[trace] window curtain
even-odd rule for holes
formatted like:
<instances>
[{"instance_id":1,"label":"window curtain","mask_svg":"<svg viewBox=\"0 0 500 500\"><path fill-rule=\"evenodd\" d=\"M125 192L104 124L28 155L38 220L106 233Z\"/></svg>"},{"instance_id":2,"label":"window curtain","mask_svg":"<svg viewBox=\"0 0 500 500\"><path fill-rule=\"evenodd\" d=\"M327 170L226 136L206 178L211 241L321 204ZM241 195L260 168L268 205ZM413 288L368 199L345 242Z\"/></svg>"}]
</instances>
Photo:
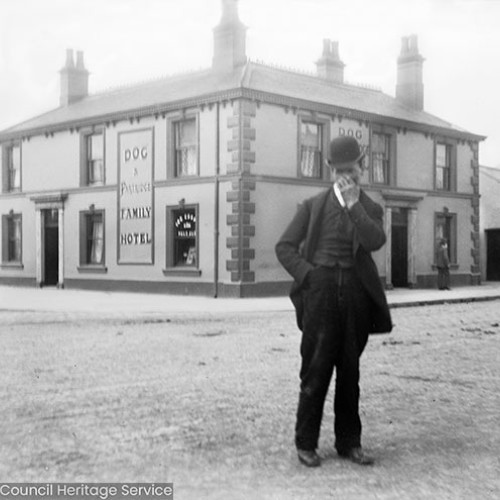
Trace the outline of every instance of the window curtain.
<instances>
[{"instance_id":1,"label":"window curtain","mask_svg":"<svg viewBox=\"0 0 500 500\"><path fill-rule=\"evenodd\" d=\"M92 244L91 249L90 262L94 264L102 264L103 252L103 222L94 220L92 228Z\"/></svg>"},{"instance_id":2,"label":"window curtain","mask_svg":"<svg viewBox=\"0 0 500 500\"><path fill-rule=\"evenodd\" d=\"M89 175L89 180L91 183L102 182L103 178L103 159L104 153L103 134L94 134L88 137L88 153Z\"/></svg>"},{"instance_id":3,"label":"window curtain","mask_svg":"<svg viewBox=\"0 0 500 500\"><path fill-rule=\"evenodd\" d=\"M9 254L9 260L19 262L21 261L21 222L19 218L13 218L10 222L10 227L11 233L9 238L11 247Z\"/></svg>"},{"instance_id":4,"label":"window curtain","mask_svg":"<svg viewBox=\"0 0 500 500\"><path fill-rule=\"evenodd\" d=\"M310 177L317 178L321 176L320 171L321 167L320 163L321 149L321 126L317 124L303 122L301 125L301 174L306 177Z\"/></svg>"},{"instance_id":5,"label":"window curtain","mask_svg":"<svg viewBox=\"0 0 500 500\"><path fill-rule=\"evenodd\" d=\"M197 175L197 145L196 120L192 119L177 123L177 132L176 136L177 142L177 175L183 176L186 175Z\"/></svg>"},{"instance_id":6,"label":"window curtain","mask_svg":"<svg viewBox=\"0 0 500 500\"><path fill-rule=\"evenodd\" d=\"M11 172L10 187L15 189L20 188L21 162L20 151L20 147L16 146L11 148L10 168Z\"/></svg>"},{"instance_id":7,"label":"window curtain","mask_svg":"<svg viewBox=\"0 0 500 500\"><path fill-rule=\"evenodd\" d=\"M320 176L319 153L316 149L302 146L301 153L301 172L303 176L316 178Z\"/></svg>"},{"instance_id":8,"label":"window curtain","mask_svg":"<svg viewBox=\"0 0 500 500\"><path fill-rule=\"evenodd\" d=\"M382 153L375 153L372 155L373 167L373 181L376 183L385 183L384 168L384 158Z\"/></svg>"},{"instance_id":9,"label":"window curtain","mask_svg":"<svg viewBox=\"0 0 500 500\"><path fill-rule=\"evenodd\" d=\"M91 162L90 181L94 183L101 182L102 182L103 178L103 164L102 160L97 159L99 160L92 160Z\"/></svg>"},{"instance_id":10,"label":"window curtain","mask_svg":"<svg viewBox=\"0 0 500 500\"><path fill-rule=\"evenodd\" d=\"M376 183L387 183L386 174L386 169L385 165L388 160L388 144L387 137L383 134L374 133L372 136L372 160L373 182Z\"/></svg>"}]
</instances>

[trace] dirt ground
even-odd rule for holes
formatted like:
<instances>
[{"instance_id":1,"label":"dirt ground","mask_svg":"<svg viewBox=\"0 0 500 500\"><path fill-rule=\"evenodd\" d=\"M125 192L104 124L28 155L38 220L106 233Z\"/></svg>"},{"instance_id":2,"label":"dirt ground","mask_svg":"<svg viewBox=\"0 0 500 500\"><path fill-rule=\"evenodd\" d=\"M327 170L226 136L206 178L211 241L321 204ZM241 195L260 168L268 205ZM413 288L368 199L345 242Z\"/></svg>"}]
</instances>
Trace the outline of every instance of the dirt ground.
<instances>
[{"instance_id":1,"label":"dirt ground","mask_svg":"<svg viewBox=\"0 0 500 500\"><path fill-rule=\"evenodd\" d=\"M491 499L500 497L500 390L500 301L393 309L395 329L391 335L372 336L361 361L361 406L364 447L377 458L375 467L363 468L337 458L333 445L333 395L330 389L324 417L319 452L323 459L322 467L312 470L298 464L293 443L293 431L298 394L299 336L291 312L277 312L151 315L103 314L89 318L87 314L0 311L1 372L0 475L2 482L173 482L176 500L247 499Z\"/></svg>"}]
</instances>

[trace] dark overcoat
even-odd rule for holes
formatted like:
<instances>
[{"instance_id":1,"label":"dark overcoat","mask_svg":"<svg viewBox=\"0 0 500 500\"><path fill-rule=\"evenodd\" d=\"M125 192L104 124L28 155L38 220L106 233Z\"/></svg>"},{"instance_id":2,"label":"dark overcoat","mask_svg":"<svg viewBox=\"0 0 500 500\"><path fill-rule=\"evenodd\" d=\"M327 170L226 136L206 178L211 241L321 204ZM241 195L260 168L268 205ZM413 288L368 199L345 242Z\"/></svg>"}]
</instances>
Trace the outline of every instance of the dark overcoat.
<instances>
[{"instance_id":1,"label":"dark overcoat","mask_svg":"<svg viewBox=\"0 0 500 500\"><path fill-rule=\"evenodd\" d=\"M371 328L370 333L389 333L392 329L392 321L384 290L381 283L376 265L371 256L371 252L379 249L385 244L386 238L383 226L383 208L361 190L359 202L352 206L349 211L354 227L353 251L354 257L354 268L359 278L371 299ZM307 200L302 203L293 219L276 245L275 249L278 260L294 279L290 296L296 310L298 327L302 330L302 322L303 306L302 293L306 274L315 267L311 262L317 245L321 224L321 220L326 200L333 193L331 188Z\"/></svg>"}]
</instances>

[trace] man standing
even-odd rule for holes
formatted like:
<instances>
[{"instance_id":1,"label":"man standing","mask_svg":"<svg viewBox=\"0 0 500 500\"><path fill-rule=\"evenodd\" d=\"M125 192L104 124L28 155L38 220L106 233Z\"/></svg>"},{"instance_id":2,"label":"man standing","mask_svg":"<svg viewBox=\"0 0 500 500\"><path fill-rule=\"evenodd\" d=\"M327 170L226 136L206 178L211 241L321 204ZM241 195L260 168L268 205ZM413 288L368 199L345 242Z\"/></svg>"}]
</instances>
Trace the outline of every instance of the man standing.
<instances>
[{"instance_id":1,"label":"man standing","mask_svg":"<svg viewBox=\"0 0 500 500\"><path fill-rule=\"evenodd\" d=\"M371 252L381 248L386 240L383 228L383 209L359 188L363 157L357 141L351 137L339 137L330 142L328 163L332 169L333 187L303 202L295 216L276 245L276 254L280 262L295 280L290 295L296 309L298 326L302 331L301 348L300 392L295 431L295 441L299 460L308 467L320 466L320 458L316 451L318 444L324 403L335 366L336 372L334 409L335 415L335 446L339 455L361 465L373 464L373 459L365 454L361 446L361 423L359 415L359 360L367 341L369 333L384 333L392 331L392 322L386 299Z\"/></svg>"},{"instance_id":2,"label":"man standing","mask_svg":"<svg viewBox=\"0 0 500 500\"><path fill-rule=\"evenodd\" d=\"M449 283L450 278L449 269L449 264L448 247L446 239L441 239L439 245L437 253L438 282L438 290L450 290Z\"/></svg>"}]
</instances>

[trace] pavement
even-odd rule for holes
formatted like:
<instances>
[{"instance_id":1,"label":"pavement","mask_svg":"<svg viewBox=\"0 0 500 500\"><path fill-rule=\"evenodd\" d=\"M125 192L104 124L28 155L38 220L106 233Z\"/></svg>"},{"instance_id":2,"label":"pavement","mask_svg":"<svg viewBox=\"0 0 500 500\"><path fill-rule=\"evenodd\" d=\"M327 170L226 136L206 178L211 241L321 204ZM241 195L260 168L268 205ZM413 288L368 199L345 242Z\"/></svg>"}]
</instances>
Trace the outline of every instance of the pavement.
<instances>
[{"instance_id":1,"label":"pavement","mask_svg":"<svg viewBox=\"0 0 500 500\"><path fill-rule=\"evenodd\" d=\"M70 289L0 286L0 310L59 312L78 312L144 314L152 313L156 314L187 313L191 312L204 313L274 311L292 311L293 307L288 297L234 298L221 298L124 292L108 292ZM500 298L500 282L486 282L477 286L457 287L449 291L442 291L435 289L410 289L398 288L386 292L390 308L494 300Z\"/></svg>"}]
</instances>

